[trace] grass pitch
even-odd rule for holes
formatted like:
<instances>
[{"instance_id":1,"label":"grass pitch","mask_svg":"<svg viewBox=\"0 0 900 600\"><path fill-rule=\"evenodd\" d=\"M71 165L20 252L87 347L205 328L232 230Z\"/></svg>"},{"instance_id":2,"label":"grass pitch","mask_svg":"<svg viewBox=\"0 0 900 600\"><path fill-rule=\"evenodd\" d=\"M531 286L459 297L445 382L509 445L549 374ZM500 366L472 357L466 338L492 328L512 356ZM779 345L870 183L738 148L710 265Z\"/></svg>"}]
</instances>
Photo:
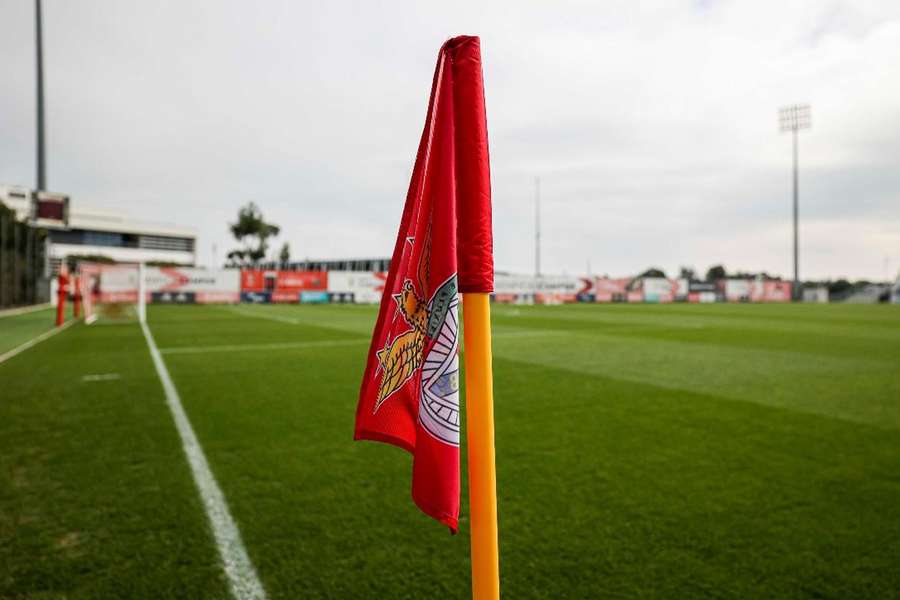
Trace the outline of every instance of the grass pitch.
<instances>
[{"instance_id":1,"label":"grass pitch","mask_svg":"<svg viewBox=\"0 0 900 600\"><path fill-rule=\"evenodd\" d=\"M893 306L743 305L577 305L554 307L493 306L502 593L509 598L900 598L900 312ZM270 598L320 597L463 598L469 594L467 498L457 538L417 511L409 497L410 457L397 448L351 441L355 403L376 308L353 306L151 306L149 325ZM136 324L78 325L0 364L0 597L228 597L228 590L211 533L140 329ZM15 345L22 328L0 318L0 347Z\"/></svg>"}]
</instances>

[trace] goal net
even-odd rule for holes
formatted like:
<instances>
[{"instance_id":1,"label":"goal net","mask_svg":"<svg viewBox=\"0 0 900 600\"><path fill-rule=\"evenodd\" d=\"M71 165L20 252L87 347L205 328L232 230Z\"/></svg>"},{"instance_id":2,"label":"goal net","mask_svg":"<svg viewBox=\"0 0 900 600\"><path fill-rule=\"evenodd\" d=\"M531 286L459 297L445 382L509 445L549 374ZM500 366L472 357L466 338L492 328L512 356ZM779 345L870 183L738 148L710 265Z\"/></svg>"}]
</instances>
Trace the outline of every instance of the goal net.
<instances>
[{"instance_id":1,"label":"goal net","mask_svg":"<svg viewBox=\"0 0 900 600\"><path fill-rule=\"evenodd\" d=\"M146 296L144 281L144 269L142 264L120 264L80 263L78 270L78 284L84 310L85 321L88 325L97 322L109 323L134 322L145 322Z\"/></svg>"}]
</instances>

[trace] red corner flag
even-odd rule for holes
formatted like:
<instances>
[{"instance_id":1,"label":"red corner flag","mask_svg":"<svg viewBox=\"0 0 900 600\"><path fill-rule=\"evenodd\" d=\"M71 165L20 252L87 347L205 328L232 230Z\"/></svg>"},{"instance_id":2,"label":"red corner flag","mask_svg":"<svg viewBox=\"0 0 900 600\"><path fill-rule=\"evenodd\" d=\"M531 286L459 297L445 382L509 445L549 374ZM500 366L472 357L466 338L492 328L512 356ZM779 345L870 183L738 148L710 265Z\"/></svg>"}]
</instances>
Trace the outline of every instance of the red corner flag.
<instances>
[{"instance_id":1,"label":"red corner flag","mask_svg":"<svg viewBox=\"0 0 900 600\"><path fill-rule=\"evenodd\" d=\"M421 139L362 383L356 418L355 438L381 441L404 448L414 455L412 497L421 510L457 532L460 501L459 445L460 441L458 293L493 291L493 265L488 148L479 37L462 36L447 41L439 52L424 130Z\"/></svg>"}]
</instances>

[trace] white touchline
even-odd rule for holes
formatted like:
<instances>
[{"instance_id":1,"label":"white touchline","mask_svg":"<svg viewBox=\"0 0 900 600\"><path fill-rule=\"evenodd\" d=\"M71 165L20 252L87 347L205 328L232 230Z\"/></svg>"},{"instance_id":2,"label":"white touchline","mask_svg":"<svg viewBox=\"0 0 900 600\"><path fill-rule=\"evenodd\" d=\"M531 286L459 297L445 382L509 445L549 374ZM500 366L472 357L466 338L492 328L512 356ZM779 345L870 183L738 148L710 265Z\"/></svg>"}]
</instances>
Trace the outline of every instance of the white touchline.
<instances>
[{"instance_id":1,"label":"white touchline","mask_svg":"<svg viewBox=\"0 0 900 600\"><path fill-rule=\"evenodd\" d=\"M0 310L0 318L15 316L34 312L49 308L52 306L49 302L47 303L39 304L35 305L9 309Z\"/></svg>"},{"instance_id":2,"label":"white touchline","mask_svg":"<svg viewBox=\"0 0 900 600\"><path fill-rule=\"evenodd\" d=\"M56 334L66 329L77 321L75 320L70 320L63 325L49 330L11 350L1 355L0 356L0 364L11 358Z\"/></svg>"},{"instance_id":3,"label":"white touchline","mask_svg":"<svg viewBox=\"0 0 900 600\"><path fill-rule=\"evenodd\" d=\"M326 340L299 342L289 342L254 344L217 345L161 348L160 353L165 355L172 354L187 354L217 352L233 352L290 349L295 349L354 345L370 341L367 338L355 338L342 340Z\"/></svg>"},{"instance_id":4,"label":"white touchline","mask_svg":"<svg viewBox=\"0 0 900 600\"><path fill-rule=\"evenodd\" d=\"M180 398L150 331L146 323L140 323L155 367L163 387L167 402L180 435L184 450L209 520L229 583L232 595L238 600L251 599L266 599L266 593L245 548L238 528L230 513L224 496L213 475L198 439L183 408Z\"/></svg>"}]
</instances>

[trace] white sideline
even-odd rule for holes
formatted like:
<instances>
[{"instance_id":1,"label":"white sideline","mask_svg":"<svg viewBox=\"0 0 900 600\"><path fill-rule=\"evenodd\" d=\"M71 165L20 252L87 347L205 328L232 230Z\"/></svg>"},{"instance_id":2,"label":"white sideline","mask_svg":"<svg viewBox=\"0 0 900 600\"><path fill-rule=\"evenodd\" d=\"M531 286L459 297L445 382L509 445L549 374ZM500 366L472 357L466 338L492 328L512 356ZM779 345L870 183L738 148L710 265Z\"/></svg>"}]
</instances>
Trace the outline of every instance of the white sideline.
<instances>
[{"instance_id":1,"label":"white sideline","mask_svg":"<svg viewBox=\"0 0 900 600\"><path fill-rule=\"evenodd\" d=\"M325 347L352 345L368 342L369 338L354 338L342 340L325 340L315 341L248 344L217 345L203 346L173 347L160 349L160 354L189 354L215 352L232 352L287 349Z\"/></svg>"},{"instance_id":2,"label":"white sideline","mask_svg":"<svg viewBox=\"0 0 900 600\"><path fill-rule=\"evenodd\" d=\"M77 321L73 319L66 322L61 326L49 330L11 350L1 355L0 356L0 364L39 343L66 329Z\"/></svg>"},{"instance_id":3,"label":"white sideline","mask_svg":"<svg viewBox=\"0 0 900 600\"><path fill-rule=\"evenodd\" d=\"M49 308L52 306L50 302L34 305L0 310L0 318L8 317L30 313Z\"/></svg>"},{"instance_id":4,"label":"white sideline","mask_svg":"<svg viewBox=\"0 0 900 600\"><path fill-rule=\"evenodd\" d=\"M251 599L266 599L266 593L243 544L239 530L229 511L225 498L212 473L204 453L181 403L180 398L150 331L146 323L140 323L155 367L161 382L194 479L208 517L233 597L238 600Z\"/></svg>"}]
</instances>

